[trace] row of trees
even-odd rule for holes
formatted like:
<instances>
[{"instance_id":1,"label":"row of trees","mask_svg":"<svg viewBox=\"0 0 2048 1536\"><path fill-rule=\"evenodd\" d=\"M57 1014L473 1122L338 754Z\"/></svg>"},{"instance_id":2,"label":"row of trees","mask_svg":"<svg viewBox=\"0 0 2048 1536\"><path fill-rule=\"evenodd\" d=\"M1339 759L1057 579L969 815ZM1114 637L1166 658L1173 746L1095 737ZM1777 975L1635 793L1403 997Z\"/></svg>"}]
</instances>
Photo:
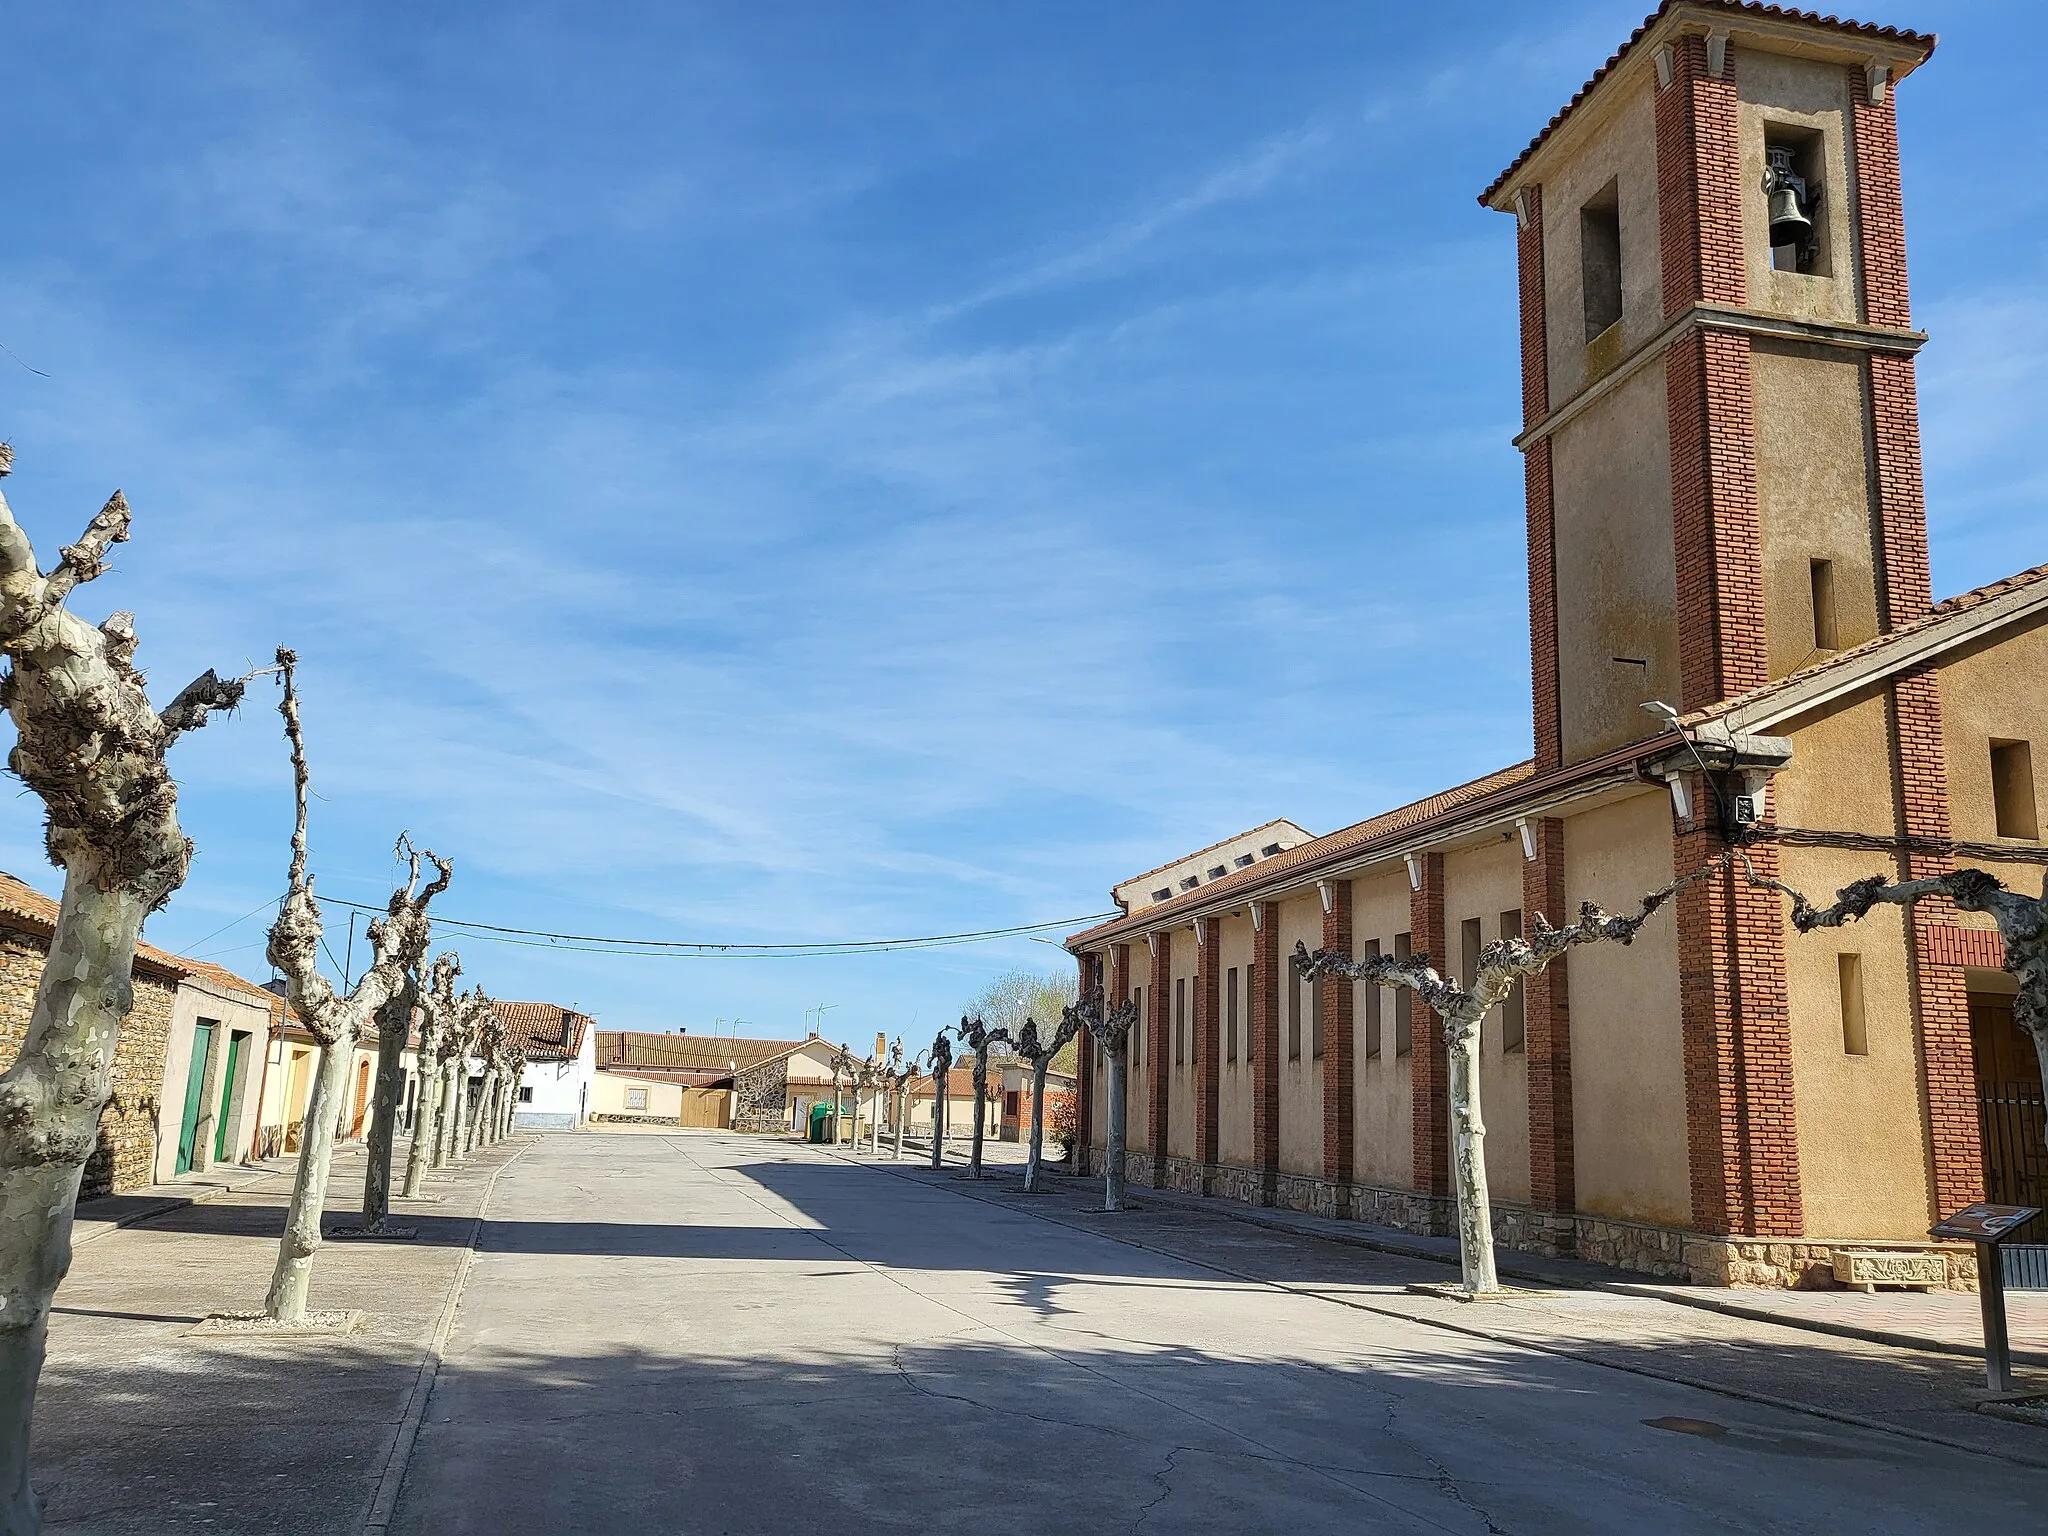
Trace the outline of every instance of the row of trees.
<instances>
[{"instance_id":1,"label":"row of trees","mask_svg":"<svg viewBox=\"0 0 2048 1536\"><path fill-rule=\"evenodd\" d=\"M1645 923L1687 885L1726 874L1740 861L1741 879L1791 898L1793 928L1803 934L1856 922L1877 907L1946 899L1958 909L1992 916L2004 944L2006 969L2019 980L2014 1020L2030 1034L2048 1077L2048 881L2039 899L2010 891L1995 876L1973 868L1906 882L1876 874L1841 889L1832 905L1820 906L1783 881L1760 877L1738 849L1644 896L1634 912L1621 916L1585 902L1575 923L1554 929L1540 912L1530 915L1528 937L1499 939L1484 947L1470 985L1442 975L1426 953L1356 957L1297 944L1294 960L1307 977L1333 976L1378 986L1410 988L1440 1018L1447 1052L1452 1168L1464 1290L1473 1296L1499 1290L1484 1154L1484 1129L1479 1082L1480 1023L1518 980L1541 972L1575 947L1604 942L1629 944ZM1089 1034L1106 1060L1105 1211L1125 1209L1126 1107L1130 1036L1138 1021L1136 1003L1127 1001L1111 1008L1097 992L1067 1011Z\"/></svg>"},{"instance_id":2,"label":"row of trees","mask_svg":"<svg viewBox=\"0 0 2048 1536\"><path fill-rule=\"evenodd\" d=\"M116 612L96 627L70 610L67 599L105 570L109 549L129 538L132 512L117 491L46 574L4 497L0 497L0 699L18 733L7 766L43 803L47 854L63 874L63 893L21 1050L0 1078L0 1536L35 1536L42 1514L28 1474L31 1427L53 1296L69 1268L77 1192L108 1099L120 1030L133 1005L132 968L142 923L186 881L194 846L180 827L169 749L216 712L235 709L256 675L279 674L297 800L287 892L269 936L269 958L286 980L290 1003L321 1046L287 1223L263 1316L285 1325L304 1324L347 1062L366 1029L378 1029L379 1057L363 1229L385 1231L403 1052L416 1010L425 1018L419 1065L443 1090L421 1098L434 1130L417 1126L406 1188L416 1194L421 1161L442 1163L505 1133L521 1057L479 992L453 997L454 956L425 967L430 906L453 876L449 861L399 840L406 877L370 931L372 964L353 988L339 992L317 969L323 927L307 856L308 773L291 652L280 649L275 666L228 680L209 669L158 711L134 662L138 639L131 614ZM468 1059L485 1060L483 1112L466 1125ZM0 443L0 478L12 471L12 450Z\"/></svg>"}]
</instances>

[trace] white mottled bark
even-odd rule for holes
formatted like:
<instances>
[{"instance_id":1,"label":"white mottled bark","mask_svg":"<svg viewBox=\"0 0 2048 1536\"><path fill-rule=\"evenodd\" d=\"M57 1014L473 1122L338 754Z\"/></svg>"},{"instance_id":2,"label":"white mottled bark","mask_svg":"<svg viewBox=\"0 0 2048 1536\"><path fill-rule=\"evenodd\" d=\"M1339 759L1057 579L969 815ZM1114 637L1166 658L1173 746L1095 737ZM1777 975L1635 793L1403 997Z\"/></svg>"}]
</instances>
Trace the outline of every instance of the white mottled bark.
<instances>
[{"instance_id":1,"label":"white mottled bark","mask_svg":"<svg viewBox=\"0 0 2048 1536\"><path fill-rule=\"evenodd\" d=\"M118 491L44 577L30 541L0 497L0 649L10 662L0 693L18 735L7 765L45 805L47 854L66 873L59 911L21 1048L0 1079L0 1536L30 1536L41 1529L41 1509L28 1477L31 1425L52 1300L70 1264L72 1224L80 1183L111 1088L111 1070L121 1026L132 1005L132 962L143 921L185 881L192 850L180 828L165 754L179 736L240 701L244 685L205 673L160 713L152 709L133 661L137 640L130 615L117 613L96 628L64 606L73 590L100 575L108 548L128 538L130 510ZM11 469L11 451L0 444L0 477Z\"/></svg>"},{"instance_id":2,"label":"white mottled bark","mask_svg":"<svg viewBox=\"0 0 2048 1536\"><path fill-rule=\"evenodd\" d=\"M1450 1152L1461 1252L1462 1284L1469 1295L1499 1291L1484 1154L1484 1131L1478 1071L1479 1028L1487 1012L1502 1001L1518 978L1541 972L1573 947L1606 941L1628 944L1650 916L1686 885L1728 866L1726 856L1645 896L1635 914L1616 917L1590 902L1582 905L1577 923L1553 929L1542 912L1531 914L1527 937L1496 940L1482 949L1476 975L1469 988L1438 974L1426 952L1399 958L1389 954L1355 958L1297 944L1294 958L1305 976L1329 975L1412 989L1442 1020L1447 1051Z\"/></svg>"},{"instance_id":3,"label":"white mottled bark","mask_svg":"<svg viewBox=\"0 0 2048 1536\"><path fill-rule=\"evenodd\" d=\"M1128 1000L1109 1009L1101 991L1079 999L1071 1010L1105 1056L1105 1212L1126 1209L1127 1120L1127 1085L1129 1040L1138 1016L1136 1001ZM1079 1127L1081 1144L1087 1144L1089 1126Z\"/></svg>"},{"instance_id":4,"label":"white mottled bark","mask_svg":"<svg viewBox=\"0 0 2048 1536\"><path fill-rule=\"evenodd\" d=\"M378 1050L371 1121L368 1130L363 1215L365 1231L379 1231L389 1211L396 1122L405 1079L403 1057L412 1029L418 991L414 973L408 970L399 992L377 1014Z\"/></svg>"},{"instance_id":5,"label":"white mottled bark","mask_svg":"<svg viewBox=\"0 0 2048 1536\"><path fill-rule=\"evenodd\" d=\"M440 1109L441 1053L446 1008L452 1005L453 982L461 967L455 955L444 953L435 960L423 985L416 988L421 1017L415 1067L419 1082L411 1143L409 1147L403 1193L406 1198L418 1198L439 1130Z\"/></svg>"},{"instance_id":6,"label":"white mottled bark","mask_svg":"<svg viewBox=\"0 0 2048 1536\"><path fill-rule=\"evenodd\" d=\"M1052 1060L1080 1031L1085 1021L1075 1005L1063 1008L1060 1022L1050 1040L1040 1041L1035 1019L1027 1017L1021 1029L1016 1046L1017 1052L1030 1063L1032 1071L1032 1096L1031 1121L1023 1188L1027 1193L1036 1191L1042 1156L1045 1082Z\"/></svg>"},{"instance_id":7,"label":"white mottled bark","mask_svg":"<svg viewBox=\"0 0 2048 1536\"><path fill-rule=\"evenodd\" d=\"M408 866L407 880L391 896L385 916L370 923L368 936L373 959L351 992L340 995L319 971L318 956L323 927L307 864L307 808L310 782L295 686L295 655L281 648L276 657L284 686L281 704L293 764L296 810L287 894L269 936L268 959L287 980L289 1002L322 1048L318 1073L308 1103L299 1160L278 1259L264 1305L267 1318L286 1325L304 1322L330 1169L338 1107L355 1046L371 1019L405 991L407 975L417 967L429 940L428 906L453 878L451 864L400 839L397 854ZM419 879L422 857L436 864L436 879L421 888Z\"/></svg>"},{"instance_id":8,"label":"white mottled bark","mask_svg":"<svg viewBox=\"0 0 2048 1536\"><path fill-rule=\"evenodd\" d=\"M957 1029L961 1039L974 1053L973 1079L974 1093L974 1114L968 1176L976 1180L982 1177L987 1101L987 1070L989 1057L994 1044L1009 1041L1008 1029L1003 1027L990 1028L980 1017L963 1017Z\"/></svg>"},{"instance_id":9,"label":"white mottled bark","mask_svg":"<svg viewBox=\"0 0 2048 1536\"><path fill-rule=\"evenodd\" d=\"M948 1081L953 1059L951 1040L946 1031L942 1029L936 1037L932 1049L932 1073L935 1094L933 1120L931 1167L936 1170L942 1167L947 1115Z\"/></svg>"}]
</instances>

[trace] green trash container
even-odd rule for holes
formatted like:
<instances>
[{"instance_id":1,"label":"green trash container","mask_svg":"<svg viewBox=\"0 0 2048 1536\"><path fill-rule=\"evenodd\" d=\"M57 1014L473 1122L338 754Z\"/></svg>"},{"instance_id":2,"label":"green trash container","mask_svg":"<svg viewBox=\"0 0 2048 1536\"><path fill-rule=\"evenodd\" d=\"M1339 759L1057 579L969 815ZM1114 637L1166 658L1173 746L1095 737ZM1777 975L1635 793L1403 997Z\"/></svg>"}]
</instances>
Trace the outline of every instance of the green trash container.
<instances>
[{"instance_id":1,"label":"green trash container","mask_svg":"<svg viewBox=\"0 0 2048 1536\"><path fill-rule=\"evenodd\" d=\"M810 1110L808 1133L808 1141L813 1144L824 1144L830 1140L829 1126L832 1118L833 1108L829 1103L814 1103Z\"/></svg>"}]
</instances>

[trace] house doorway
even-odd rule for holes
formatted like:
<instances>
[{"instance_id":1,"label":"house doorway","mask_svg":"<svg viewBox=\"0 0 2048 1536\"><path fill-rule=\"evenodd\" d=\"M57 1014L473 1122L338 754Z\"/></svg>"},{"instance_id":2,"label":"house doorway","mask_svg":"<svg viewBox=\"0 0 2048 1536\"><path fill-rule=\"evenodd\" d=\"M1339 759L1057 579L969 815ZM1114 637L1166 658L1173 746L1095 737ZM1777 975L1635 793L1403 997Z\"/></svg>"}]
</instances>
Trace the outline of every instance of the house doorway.
<instances>
[{"instance_id":1,"label":"house doorway","mask_svg":"<svg viewBox=\"0 0 2048 1536\"><path fill-rule=\"evenodd\" d=\"M2011 995L1970 993L1969 1003L1982 1131L1986 1197L1991 1203L2048 1207L2048 1108L2038 1056L2032 1040L2014 1024Z\"/></svg>"},{"instance_id":2,"label":"house doorway","mask_svg":"<svg viewBox=\"0 0 2048 1536\"><path fill-rule=\"evenodd\" d=\"M198 1139L198 1124L204 1103L208 1060L214 1026L211 1021L199 1021L194 1027L190 1061L174 1169L174 1174L184 1174L192 1170Z\"/></svg>"},{"instance_id":3,"label":"house doorway","mask_svg":"<svg viewBox=\"0 0 2048 1536\"><path fill-rule=\"evenodd\" d=\"M362 1136L371 1067L368 1059L359 1060L356 1078L353 1108L348 1139L358 1139Z\"/></svg>"},{"instance_id":4,"label":"house doorway","mask_svg":"<svg viewBox=\"0 0 2048 1536\"><path fill-rule=\"evenodd\" d=\"M239 1076L242 1070L244 1046L252 1037L248 1032L235 1031L230 1033L220 1106L217 1117L213 1158L216 1163L227 1161L231 1120L238 1105Z\"/></svg>"}]
</instances>

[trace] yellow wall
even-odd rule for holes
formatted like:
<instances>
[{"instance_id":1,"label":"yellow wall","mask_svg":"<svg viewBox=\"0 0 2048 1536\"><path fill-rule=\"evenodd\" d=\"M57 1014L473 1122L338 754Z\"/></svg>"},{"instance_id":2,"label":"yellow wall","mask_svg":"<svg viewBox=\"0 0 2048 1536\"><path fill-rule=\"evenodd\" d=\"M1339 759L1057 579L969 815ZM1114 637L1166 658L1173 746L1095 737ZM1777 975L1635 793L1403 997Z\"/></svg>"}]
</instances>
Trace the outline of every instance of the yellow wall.
<instances>
[{"instance_id":1,"label":"yellow wall","mask_svg":"<svg viewBox=\"0 0 2048 1536\"><path fill-rule=\"evenodd\" d=\"M1238 972L1238 1049L1235 1063L1223 1054L1223 1040L1219 1031L1219 1161L1226 1165L1253 1166L1255 1162L1252 1121L1252 1073L1250 1061L1250 997L1246 974L1254 959L1253 931L1249 916L1226 919L1221 925L1221 966L1224 977L1233 966ZM1219 987L1219 1008L1224 1006Z\"/></svg>"},{"instance_id":2,"label":"yellow wall","mask_svg":"<svg viewBox=\"0 0 2048 1536\"><path fill-rule=\"evenodd\" d=\"M1680 690L1666 385L1662 366L1639 371L1552 436L1560 674L1567 682L1560 699L1565 760L1574 762L1649 733L1649 718L1639 708L1647 698L1678 699ZM1616 663L1616 656L1645 660L1647 668Z\"/></svg>"},{"instance_id":3,"label":"yellow wall","mask_svg":"<svg viewBox=\"0 0 2048 1536\"><path fill-rule=\"evenodd\" d=\"M1359 1035L1354 1071L1355 1129L1355 1169L1358 1182L1413 1189L1411 1062L1395 1054L1393 993L1382 988L1381 1057L1369 1060L1364 1053L1365 986L1355 988L1354 1016ZM1353 920L1354 952L1364 954L1366 941L1377 939L1382 953L1392 954L1394 936L1410 928L1410 892L1405 870L1399 865L1353 881Z\"/></svg>"},{"instance_id":4,"label":"yellow wall","mask_svg":"<svg viewBox=\"0 0 2048 1536\"><path fill-rule=\"evenodd\" d=\"M1170 1075L1169 1155L1191 1158L1196 1154L1197 1133L1195 1022L1195 992L1200 950L1192 927L1178 929L1160 941L1172 945L1171 965L1175 983L1168 988L1168 1020L1166 1049ZM1183 1047L1176 1055L1173 1001L1185 988Z\"/></svg>"},{"instance_id":5,"label":"yellow wall","mask_svg":"<svg viewBox=\"0 0 2048 1536\"><path fill-rule=\"evenodd\" d=\"M1632 945L1598 944L1576 950L1568 957L1577 1207L1592 1214L1685 1225L1690 1223L1690 1188L1676 926L1669 906L1642 929ZM1566 899L1571 911L1587 899L1621 911L1673 877L1671 813L1666 793L1654 789L1628 800L1570 817L1565 821Z\"/></svg>"},{"instance_id":6,"label":"yellow wall","mask_svg":"<svg viewBox=\"0 0 2048 1536\"><path fill-rule=\"evenodd\" d=\"M1758 477L1768 674L1777 678L1824 658L1815 648L1811 561L1831 561L1837 618L1837 651L1855 647L1878 634L1869 480L1865 436L1866 402L1861 359L1817 348L1757 342L1752 355L1758 447ZM1795 281L1816 281L1794 273Z\"/></svg>"},{"instance_id":7,"label":"yellow wall","mask_svg":"<svg viewBox=\"0 0 2048 1536\"><path fill-rule=\"evenodd\" d=\"M1321 1062L1311 1056L1311 1015L1304 986L1300 1058L1288 1060L1288 989L1293 979L1287 961L1297 942L1304 942L1311 951L1321 946L1322 914L1319 898L1314 892L1284 901L1280 907L1279 1078L1280 1121L1279 1154L1281 1170L1319 1177L1323 1172Z\"/></svg>"},{"instance_id":8,"label":"yellow wall","mask_svg":"<svg viewBox=\"0 0 2048 1536\"><path fill-rule=\"evenodd\" d=\"M1503 1052L1503 1010L1490 1010L1481 1030L1480 1100L1490 1192L1501 1199L1522 1202L1530 1196L1526 1051ZM1463 969L1462 922L1468 918L1479 918L1484 943L1501 938L1501 913L1522 910L1522 855L1519 839L1511 832L1501 840L1450 854L1445 860L1447 961L1461 982L1469 980Z\"/></svg>"},{"instance_id":9,"label":"yellow wall","mask_svg":"<svg viewBox=\"0 0 2048 1536\"><path fill-rule=\"evenodd\" d=\"M1988 746L1992 739L2028 741L2032 747L2037 823L2048 829L2048 691L2041 683L2048 675L2048 620L2023 631L2005 631L1995 647L1956 657L1941 668L1940 679L1953 833L1960 840L1997 843ZM2031 867L2003 872L2009 884L2038 891L2039 879ZM1989 926L1989 920L1962 913L1959 920Z\"/></svg>"},{"instance_id":10,"label":"yellow wall","mask_svg":"<svg viewBox=\"0 0 2048 1536\"><path fill-rule=\"evenodd\" d=\"M1890 833L1895 824L1888 704L1883 694L1875 693L1832 705L1826 712L1807 717L1794 727L1772 727L1793 737L1795 747L1792 762L1772 779L1773 813L1780 826Z\"/></svg>"}]
</instances>

